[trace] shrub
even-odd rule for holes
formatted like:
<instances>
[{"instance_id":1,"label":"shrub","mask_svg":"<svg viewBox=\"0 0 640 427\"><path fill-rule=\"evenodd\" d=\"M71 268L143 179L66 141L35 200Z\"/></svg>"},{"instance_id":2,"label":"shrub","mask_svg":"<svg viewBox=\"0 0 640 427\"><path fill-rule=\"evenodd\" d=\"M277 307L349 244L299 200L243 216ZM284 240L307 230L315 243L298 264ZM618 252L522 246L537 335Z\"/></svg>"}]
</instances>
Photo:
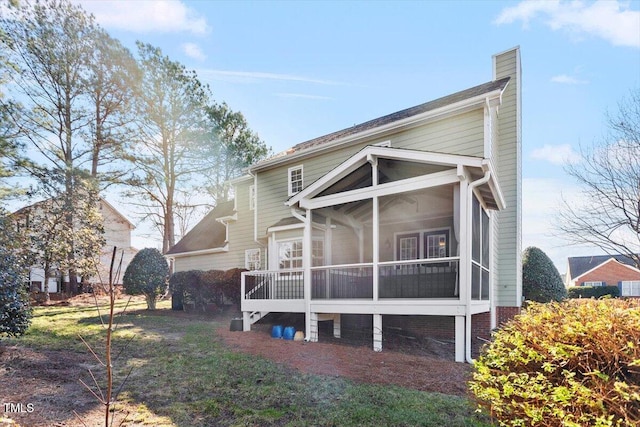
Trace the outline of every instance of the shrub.
<instances>
[{"instance_id":1,"label":"shrub","mask_svg":"<svg viewBox=\"0 0 640 427\"><path fill-rule=\"evenodd\" d=\"M171 275L169 279L169 291L171 292L172 300L172 310L184 310L183 306L185 294L185 290L189 287L189 284L199 280L200 271L192 270L187 271L176 272Z\"/></svg>"},{"instance_id":2,"label":"shrub","mask_svg":"<svg viewBox=\"0 0 640 427\"><path fill-rule=\"evenodd\" d=\"M234 304L239 304L241 300L241 273L248 270L244 269L234 268L226 271L224 281L224 292L225 298L232 302Z\"/></svg>"},{"instance_id":3,"label":"shrub","mask_svg":"<svg viewBox=\"0 0 640 427\"><path fill-rule=\"evenodd\" d=\"M19 263L15 256L4 248L0 248L0 336L18 336L24 334L30 325L32 311L28 301L28 297L24 288L24 278L20 268Z\"/></svg>"},{"instance_id":4,"label":"shrub","mask_svg":"<svg viewBox=\"0 0 640 427\"><path fill-rule=\"evenodd\" d=\"M640 300L605 299L601 300L585 299L543 305L534 303L495 334L494 339L475 364L473 378L469 385L481 406L487 408L500 425L507 426L637 426L640 419Z\"/></svg>"},{"instance_id":5,"label":"shrub","mask_svg":"<svg viewBox=\"0 0 640 427\"><path fill-rule=\"evenodd\" d=\"M164 256L157 249L151 248L146 248L141 250L136 254L127 268L123 277L123 285L126 292L131 295L145 295L148 310L154 310L157 297L167 291L168 266Z\"/></svg>"},{"instance_id":6,"label":"shrub","mask_svg":"<svg viewBox=\"0 0 640 427\"><path fill-rule=\"evenodd\" d=\"M586 286L582 286L580 287L570 287L568 290L568 298L599 298L607 296L614 297L620 297L620 289L616 286L598 286L594 287Z\"/></svg>"},{"instance_id":7,"label":"shrub","mask_svg":"<svg viewBox=\"0 0 640 427\"><path fill-rule=\"evenodd\" d=\"M566 297L566 290L559 273L557 269L553 263L543 251L535 247L528 247L523 253L522 266L523 286L523 294L526 300L540 302L560 301Z\"/></svg>"}]
</instances>

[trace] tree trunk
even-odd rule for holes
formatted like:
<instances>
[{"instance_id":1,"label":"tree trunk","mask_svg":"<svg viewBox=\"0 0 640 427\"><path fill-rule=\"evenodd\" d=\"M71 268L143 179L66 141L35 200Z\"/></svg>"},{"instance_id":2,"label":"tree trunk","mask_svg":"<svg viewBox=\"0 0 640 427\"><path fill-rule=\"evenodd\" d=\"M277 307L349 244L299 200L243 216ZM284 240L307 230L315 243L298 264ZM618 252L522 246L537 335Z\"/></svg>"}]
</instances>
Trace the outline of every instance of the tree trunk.
<instances>
[{"instance_id":1,"label":"tree trunk","mask_svg":"<svg viewBox=\"0 0 640 427\"><path fill-rule=\"evenodd\" d=\"M155 310L156 308L156 296L154 295L145 295L146 300L147 304L147 309L150 310Z\"/></svg>"}]
</instances>

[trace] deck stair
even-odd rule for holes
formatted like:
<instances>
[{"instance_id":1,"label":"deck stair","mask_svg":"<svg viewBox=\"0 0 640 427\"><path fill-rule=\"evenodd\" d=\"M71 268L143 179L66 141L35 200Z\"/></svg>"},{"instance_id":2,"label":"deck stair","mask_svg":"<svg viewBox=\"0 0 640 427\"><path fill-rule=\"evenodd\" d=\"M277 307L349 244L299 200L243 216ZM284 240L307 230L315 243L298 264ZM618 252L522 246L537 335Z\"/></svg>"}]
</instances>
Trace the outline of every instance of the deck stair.
<instances>
[{"instance_id":1,"label":"deck stair","mask_svg":"<svg viewBox=\"0 0 640 427\"><path fill-rule=\"evenodd\" d=\"M266 315L270 313L267 311L253 311L249 316L249 317L251 324L255 324L257 322L262 318L266 316Z\"/></svg>"}]
</instances>

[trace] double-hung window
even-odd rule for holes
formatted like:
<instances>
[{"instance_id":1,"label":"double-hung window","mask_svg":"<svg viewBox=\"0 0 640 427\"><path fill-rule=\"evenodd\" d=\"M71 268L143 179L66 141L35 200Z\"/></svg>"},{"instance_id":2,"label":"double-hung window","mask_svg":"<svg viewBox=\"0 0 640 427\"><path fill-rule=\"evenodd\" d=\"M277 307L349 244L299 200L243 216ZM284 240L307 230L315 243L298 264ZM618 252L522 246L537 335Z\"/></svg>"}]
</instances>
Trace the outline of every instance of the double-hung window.
<instances>
[{"instance_id":1,"label":"double-hung window","mask_svg":"<svg viewBox=\"0 0 640 427\"><path fill-rule=\"evenodd\" d=\"M621 281L621 296L626 297L640 297L640 281Z\"/></svg>"},{"instance_id":2,"label":"double-hung window","mask_svg":"<svg viewBox=\"0 0 640 427\"><path fill-rule=\"evenodd\" d=\"M245 251L245 269L250 270L260 270L261 266L261 252L259 248L257 249L249 249Z\"/></svg>"},{"instance_id":3,"label":"double-hung window","mask_svg":"<svg viewBox=\"0 0 640 427\"><path fill-rule=\"evenodd\" d=\"M288 195L292 196L304 189L303 180L303 165L298 166L292 167L288 169Z\"/></svg>"},{"instance_id":4,"label":"double-hung window","mask_svg":"<svg viewBox=\"0 0 640 427\"><path fill-rule=\"evenodd\" d=\"M295 240L280 241L277 243L278 257L278 265L280 270L299 269L303 268L303 243L301 239ZM312 241L312 266L320 266L324 265L324 240L315 238Z\"/></svg>"}]
</instances>

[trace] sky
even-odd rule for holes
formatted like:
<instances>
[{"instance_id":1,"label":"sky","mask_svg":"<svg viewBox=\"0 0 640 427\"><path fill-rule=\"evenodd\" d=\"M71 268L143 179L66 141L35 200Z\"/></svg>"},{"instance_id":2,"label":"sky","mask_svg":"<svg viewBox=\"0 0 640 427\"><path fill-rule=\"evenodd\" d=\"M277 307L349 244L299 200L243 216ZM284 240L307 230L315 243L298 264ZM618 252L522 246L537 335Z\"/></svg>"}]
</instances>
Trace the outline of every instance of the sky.
<instances>
[{"instance_id":1,"label":"sky","mask_svg":"<svg viewBox=\"0 0 640 427\"><path fill-rule=\"evenodd\" d=\"M429 1L411 2L359 1L252 2L143 0L125 1L88 0L76 2L95 15L98 23L135 53L136 39L159 47L169 57L196 71L201 81L209 85L215 99L244 114L251 128L277 153L301 142L492 80L492 55L520 45L522 72L523 247L537 246L550 256L562 274L566 271L567 256L601 254L597 248L569 246L554 230L553 225L563 197L571 202L578 196L577 183L564 171L568 162L578 166L580 147L587 147L607 136L606 113L616 113L620 101L640 86L640 1ZM159 246L144 236L149 230L141 224L133 235L134 247ZM106 198L135 222L136 217L116 195Z\"/></svg>"}]
</instances>

